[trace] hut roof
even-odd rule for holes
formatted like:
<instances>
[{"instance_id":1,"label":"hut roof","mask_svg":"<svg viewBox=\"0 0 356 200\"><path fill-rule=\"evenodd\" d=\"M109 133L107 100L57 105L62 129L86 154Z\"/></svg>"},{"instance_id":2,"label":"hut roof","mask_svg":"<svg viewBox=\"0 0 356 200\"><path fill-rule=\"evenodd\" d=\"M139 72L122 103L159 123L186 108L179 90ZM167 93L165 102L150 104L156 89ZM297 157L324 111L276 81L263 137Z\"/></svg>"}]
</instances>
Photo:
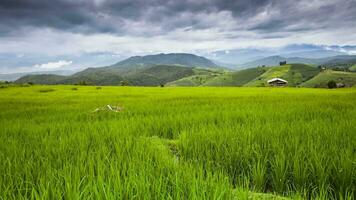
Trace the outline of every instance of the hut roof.
<instances>
[{"instance_id":1,"label":"hut roof","mask_svg":"<svg viewBox=\"0 0 356 200\"><path fill-rule=\"evenodd\" d=\"M281 81L282 82L287 83L289 82L285 80L280 78L274 78L267 81L269 83L277 81Z\"/></svg>"}]
</instances>

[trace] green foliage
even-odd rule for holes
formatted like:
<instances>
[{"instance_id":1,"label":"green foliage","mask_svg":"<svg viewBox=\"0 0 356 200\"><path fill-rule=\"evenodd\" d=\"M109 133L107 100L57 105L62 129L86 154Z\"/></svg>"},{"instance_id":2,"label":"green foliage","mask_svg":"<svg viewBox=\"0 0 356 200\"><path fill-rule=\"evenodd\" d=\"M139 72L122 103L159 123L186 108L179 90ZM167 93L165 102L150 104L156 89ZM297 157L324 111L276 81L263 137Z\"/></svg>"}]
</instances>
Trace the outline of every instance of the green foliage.
<instances>
[{"instance_id":1,"label":"green foliage","mask_svg":"<svg viewBox=\"0 0 356 200\"><path fill-rule=\"evenodd\" d=\"M98 93L95 86L78 86L78 92L71 92L72 86L51 86L57 91L39 95L38 90L51 89L46 86L33 86L28 88L12 87L1 91L0 102L0 177L0 199L234 199L277 199L277 196L249 192L248 190L273 193L298 199L352 199L355 195L355 167L356 125L355 88L337 90L277 88L171 88L106 87ZM91 112L96 108L108 105L119 105L125 109L117 113L107 111L99 112Z\"/></svg>"},{"instance_id":2,"label":"green foliage","mask_svg":"<svg viewBox=\"0 0 356 200\"><path fill-rule=\"evenodd\" d=\"M32 82L36 84L76 84L80 82L92 83L94 85L116 85L121 81L129 81L132 85L145 86L156 86L177 80L195 74L192 70L192 68L199 67L203 67L213 69L220 69L217 65L211 61L205 58L191 54L175 53L177 54L163 54L144 56L135 56L111 66L95 68L89 68L69 76L62 76L46 74L36 75L29 75L22 77L15 82L20 83Z\"/></svg>"},{"instance_id":3,"label":"green foliage","mask_svg":"<svg viewBox=\"0 0 356 200\"><path fill-rule=\"evenodd\" d=\"M88 82L84 81L80 81L74 85L78 85L83 86L90 85Z\"/></svg>"},{"instance_id":4,"label":"green foliage","mask_svg":"<svg viewBox=\"0 0 356 200\"><path fill-rule=\"evenodd\" d=\"M208 81L203 85L208 86L242 86L253 80L257 77L266 72L266 68L262 68L258 67L260 68L255 68L247 69L235 72L228 72L220 76L215 77L215 78Z\"/></svg>"},{"instance_id":5,"label":"green foliage","mask_svg":"<svg viewBox=\"0 0 356 200\"><path fill-rule=\"evenodd\" d=\"M321 72L316 76L309 80L301 84L302 87L320 87L327 88L328 86L328 82L332 80L333 80L337 83L341 83L345 84L346 87L351 87L356 84L356 73L350 72L345 72L337 71L328 70Z\"/></svg>"},{"instance_id":6,"label":"green foliage","mask_svg":"<svg viewBox=\"0 0 356 200\"><path fill-rule=\"evenodd\" d=\"M44 89L40 89L39 92L42 93L46 93L56 91L54 89L50 88L42 88Z\"/></svg>"},{"instance_id":7,"label":"green foliage","mask_svg":"<svg viewBox=\"0 0 356 200\"><path fill-rule=\"evenodd\" d=\"M349 71L354 72L356 72L356 64L352 66L349 68Z\"/></svg>"},{"instance_id":8,"label":"green foliage","mask_svg":"<svg viewBox=\"0 0 356 200\"><path fill-rule=\"evenodd\" d=\"M64 76L48 74L42 74L40 75L28 75L24 76L19 79L15 81L15 83L24 84L24 83L39 84L55 84L64 79L66 77Z\"/></svg>"},{"instance_id":9,"label":"green foliage","mask_svg":"<svg viewBox=\"0 0 356 200\"><path fill-rule=\"evenodd\" d=\"M337 86L336 82L334 80L330 80L327 84L329 89L336 88Z\"/></svg>"},{"instance_id":10,"label":"green foliage","mask_svg":"<svg viewBox=\"0 0 356 200\"><path fill-rule=\"evenodd\" d=\"M319 73L319 69L308 65L302 64L290 64L286 65L273 67L268 67L266 68L266 72L261 75L253 80L247 83L245 86L268 86L267 81L273 78L280 78L284 79L288 81L288 86L297 86L302 83L310 79Z\"/></svg>"},{"instance_id":11,"label":"green foliage","mask_svg":"<svg viewBox=\"0 0 356 200\"><path fill-rule=\"evenodd\" d=\"M121 81L120 84L120 86L129 86L130 85L128 81Z\"/></svg>"}]
</instances>

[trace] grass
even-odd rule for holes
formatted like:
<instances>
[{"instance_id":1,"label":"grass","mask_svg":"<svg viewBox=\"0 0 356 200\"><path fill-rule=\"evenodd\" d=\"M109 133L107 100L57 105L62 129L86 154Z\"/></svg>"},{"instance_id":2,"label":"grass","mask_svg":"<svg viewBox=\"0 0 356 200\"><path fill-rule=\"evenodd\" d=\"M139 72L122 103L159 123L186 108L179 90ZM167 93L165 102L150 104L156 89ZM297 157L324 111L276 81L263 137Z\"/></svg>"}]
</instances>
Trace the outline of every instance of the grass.
<instances>
[{"instance_id":1,"label":"grass","mask_svg":"<svg viewBox=\"0 0 356 200\"><path fill-rule=\"evenodd\" d=\"M356 64L352 66L348 69L351 70L349 71L356 72Z\"/></svg>"},{"instance_id":2,"label":"grass","mask_svg":"<svg viewBox=\"0 0 356 200\"><path fill-rule=\"evenodd\" d=\"M50 86L55 92L41 93L37 91L50 89L46 86L16 87L11 86L0 91L0 199L287 199L282 196L292 199L354 199L356 184L356 158L355 154L356 140L356 88L334 90L294 88L197 88L103 87L98 91L95 86L77 86L77 91L72 90L73 86ZM94 109L108 105L118 105L124 109L118 113L107 111L92 113Z\"/></svg>"},{"instance_id":3,"label":"grass","mask_svg":"<svg viewBox=\"0 0 356 200\"><path fill-rule=\"evenodd\" d=\"M190 76L170 82L165 85L170 86L200 86L206 83L212 79L219 76L223 73L223 71L217 70L210 70L204 69L197 68L193 69L195 75Z\"/></svg>"},{"instance_id":4,"label":"grass","mask_svg":"<svg viewBox=\"0 0 356 200\"><path fill-rule=\"evenodd\" d=\"M266 67L266 69L267 71L252 81L248 82L245 86L252 86L256 87L263 86L268 86L267 81L273 78L280 77L278 78L282 78L290 71L291 65L283 65L285 66L271 67Z\"/></svg>"},{"instance_id":5,"label":"grass","mask_svg":"<svg viewBox=\"0 0 356 200\"><path fill-rule=\"evenodd\" d=\"M253 68L249 69L245 69L240 71L234 72L228 72L222 75L218 76L213 79L209 80L205 83L204 82L204 86L242 86L253 80L257 77L262 74L266 71L264 68Z\"/></svg>"},{"instance_id":6,"label":"grass","mask_svg":"<svg viewBox=\"0 0 356 200\"><path fill-rule=\"evenodd\" d=\"M287 64L289 65L279 66L261 68L264 69L264 73L260 74L258 74L253 78L252 78L248 81L243 83L244 87L245 86L263 87L268 86L267 81L273 78L279 77L284 79L288 81L288 86L297 86L303 82L304 82L310 79L315 76L319 73L319 69L315 67L309 65L301 64ZM244 80L241 78L237 79L240 80ZM247 76L242 76L245 77L249 77Z\"/></svg>"},{"instance_id":7,"label":"grass","mask_svg":"<svg viewBox=\"0 0 356 200\"><path fill-rule=\"evenodd\" d=\"M165 84L168 86L199 86L205 83L211 79L217 76L218 75L194 75L192 76L187 77Z\"/></svg>"},{"instance_id":8,"label":"grass","mask_svg":"<svg viewBox=\"0 0 356 200\"><path fill-rule=\"evenodd\" d=\"M52 92L55 91L54 89L50 88L42 88L44 89L40 89L39 92L42 93ZM72 89L73 91L73 88Z\"/></svg>"},{"instance_id":9,"label":"grass","mask_svg":"<svg viewBox=\"0 0 356 200\"><path fill-rule=\"evenodd\" d=\"M313 78L301 84L302 87L327 87L327 83L332 80L338 83L342 83L346 85L344 86L350 87L354 85L356 85L356 73L352 72L335 71L329 70L325 70L327 71L322 72Z\"/></svg>"}]
</instances>

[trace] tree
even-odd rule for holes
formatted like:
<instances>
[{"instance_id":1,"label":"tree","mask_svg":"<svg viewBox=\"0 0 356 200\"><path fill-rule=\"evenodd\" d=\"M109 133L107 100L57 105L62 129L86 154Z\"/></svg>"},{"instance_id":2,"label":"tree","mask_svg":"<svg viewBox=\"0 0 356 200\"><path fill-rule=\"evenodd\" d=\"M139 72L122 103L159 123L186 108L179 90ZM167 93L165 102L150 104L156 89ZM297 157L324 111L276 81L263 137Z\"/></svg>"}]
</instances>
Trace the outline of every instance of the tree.
<instances>
[{"instance_id":1,"label":"tree","mask_svg":"<svg viewBox=\"0 0 356 200\"><path fill-rule=\"evenodd\" d=\"M128 86L130 84L126 81L120 81L120 85L123 86Z\"/></svg>"},{"instance_id":2,"label":"tree","mask_svg":"<svg viewBox=\"0 0 356 200\"><path fill-rule=\"evenodd\" d=\"M336 82L333 80L331 80L327 83L328 87L328 88L333 89L331 88L336 88L337 86Z\"/></svg>"},{"instance_id":3,"label":"tree","mask_svg":"<svg viewBox=\"0 0 356 200\"><path fill-rule=\"evenodd\" d=\"M77 85L80 85L85 86L89 84L85 81L80 81L80 83L79 81Z\"/></svg>"}]
</instances>

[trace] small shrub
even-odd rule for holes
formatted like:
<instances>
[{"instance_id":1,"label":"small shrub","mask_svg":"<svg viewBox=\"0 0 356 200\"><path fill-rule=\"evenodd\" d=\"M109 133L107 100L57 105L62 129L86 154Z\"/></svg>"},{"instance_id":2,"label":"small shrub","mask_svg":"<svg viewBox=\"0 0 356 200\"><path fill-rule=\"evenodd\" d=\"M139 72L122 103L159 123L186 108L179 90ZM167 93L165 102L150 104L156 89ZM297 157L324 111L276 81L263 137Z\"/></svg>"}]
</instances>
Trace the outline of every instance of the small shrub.
<instances>
[{"instance_id":1,"label":"small shrub","mask_svg":"<svg viewBox=\"0 0 356 200\"><path fill-rule=\"evenodd\" d=\"M97 90L103 89L100 87L96 87Z\"/></svg>"},{"instance_id":2,"label":"small shrub","mask_svg":"<svg viewBox=\"0 0 356 200\"><path fill-rule=\"evenodd\" d=\"M87 82L85 81L81 81L76 84L77 85L83 85L81 86L91 85Z\"/></svg>"},{"instance_id":3,"label":"small shrub","mask_svg":"<svg viewBox=\"0 0 356 200\"><path fill-rule=\"evenodd\" d=\"M0 85L0 89L4 89L8 87L9 86L4 85Z\"/></svg>"},{"instance_id":4,"label":"small shrub","mask_svg":"<svg viewBox=\"0 0 356 200\"><path fill-rule=\"evenodd\" d=\"M335 81L334 80L330 80L327 84L329 89L332 89L337 87L337 85Z\"/></svg>"},{"instance_id":5,"label":"small shrub","mask_svg":"<svg viewBox=\"0 0 356 200\"><path fill-rule=\"evenodd\" d=\"M29 87L32 86L27 83L23 84L20 84L19 87Z\"/></svg>"},{"instance_id":6,"label":"small shrub","mask_svg":"<svg viewBox=\"0 0 356 200\"><path fill-rule=\"evenodd\" d=\"M79 89L75 87L76 88L72 88L70 89L75 91Z\"/></svg>"},{"instance_id":7,"label":"small shrub","mask_svg":"<svg viewBox=\"0 0 356 200\"><path fill-rule=\"evenodd\" d=\"M39 92L42 93L52 92L55 91L54 89L50 88L46 88L44 89L40 89Z\"/></svg>"},{"instance_id":8,"label":"small shrub","mask_svg":"<svg viewBox=\"0 0 356 200\"><path fill-rule=\"evenodd\" d=\"M130 84L126 81L121 81L120 84L122 86L128 86Z\"/></svg>"}]
</instances>

